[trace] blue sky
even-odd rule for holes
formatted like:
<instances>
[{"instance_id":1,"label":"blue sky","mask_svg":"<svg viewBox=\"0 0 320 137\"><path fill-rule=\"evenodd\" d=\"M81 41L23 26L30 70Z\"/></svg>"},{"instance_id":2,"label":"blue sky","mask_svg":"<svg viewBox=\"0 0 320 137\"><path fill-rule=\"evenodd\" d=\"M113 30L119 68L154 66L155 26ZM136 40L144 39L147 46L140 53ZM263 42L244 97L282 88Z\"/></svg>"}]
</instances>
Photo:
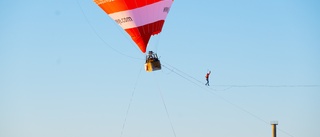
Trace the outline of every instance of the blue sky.
<instances>
[{"instance_id":1,"label":"blue sky","mask_svg":"<svg viewBox=\"0 0 320 137\"><path fill-rule=\"evenodd\" d=\"M174 2L161 34L151 39L149 49L157 52L164 66L162 70L152 73L147 73L143 71L144 56L125 33L91 0L17 1L1 0L0 6L0 137L85 137L89 136L102 137L108 136L131 137L171 137L217 136L230 137L271 137L270 121L279 120L278 136L285 137L319 137L320 115L320 38L320 2L316 0L285 0L255 1L251 0L197 1L186 0ZM204 77L207 70L211 70L210 87L206 87Z\"/></svg>"}]
</instances>

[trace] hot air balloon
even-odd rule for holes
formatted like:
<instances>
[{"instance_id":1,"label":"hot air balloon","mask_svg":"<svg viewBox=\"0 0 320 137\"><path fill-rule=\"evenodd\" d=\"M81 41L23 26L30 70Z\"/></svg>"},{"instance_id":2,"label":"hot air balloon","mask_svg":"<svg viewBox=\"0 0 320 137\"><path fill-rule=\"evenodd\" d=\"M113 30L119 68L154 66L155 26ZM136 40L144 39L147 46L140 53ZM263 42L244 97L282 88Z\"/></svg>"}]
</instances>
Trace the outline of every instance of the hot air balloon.
<instances>
[{"instance_id":1,"label":"hot air balloon","mask_svg":"<svg viewBox=\"0 0 320 137\"><path fill-rule=\"evenodd\" d=\"M171 6L174 0L94 0L95 3L102 9L119 25L130 35L132 39L140 49L142 53L145 53L151 36L158 34L161 32L166 18L169 12ZM150 50L146 56L146 71L151 72L149 71L159 70L161 69L161 65L159 60L156 54L151 51Z\"/></svg>"}]
</instances>

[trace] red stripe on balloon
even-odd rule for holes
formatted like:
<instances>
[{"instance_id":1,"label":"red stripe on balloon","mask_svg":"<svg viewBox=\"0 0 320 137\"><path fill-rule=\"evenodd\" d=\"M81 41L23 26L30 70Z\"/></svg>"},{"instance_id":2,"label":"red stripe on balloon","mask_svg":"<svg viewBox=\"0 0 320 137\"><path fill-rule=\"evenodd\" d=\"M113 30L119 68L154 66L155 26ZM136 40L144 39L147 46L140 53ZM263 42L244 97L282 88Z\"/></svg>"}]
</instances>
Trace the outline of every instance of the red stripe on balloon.
<instances>
[{"instance_id":1,"label":"red stripe on balloon","mask_svg":"<svg viewBox=\"0 0 320 137\"><path fill-rule=\"evenodd\" d=\"M151 36L159 33L163 30L162 29L164 22L164 20L161 20L156 22L144 25L139 27L128 29L125 30L131 37L133 40L138 46L143 53L147 52L146 51L147 46Z\"/></svg>"}]
</instances>

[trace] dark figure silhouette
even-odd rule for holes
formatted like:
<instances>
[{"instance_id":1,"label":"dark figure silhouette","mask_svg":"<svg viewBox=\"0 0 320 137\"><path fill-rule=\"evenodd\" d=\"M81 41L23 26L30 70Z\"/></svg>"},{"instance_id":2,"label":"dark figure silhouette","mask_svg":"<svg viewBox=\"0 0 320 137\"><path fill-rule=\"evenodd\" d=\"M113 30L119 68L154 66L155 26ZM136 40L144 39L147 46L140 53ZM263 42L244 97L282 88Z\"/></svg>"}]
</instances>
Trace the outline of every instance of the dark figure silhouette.
<instances>
[{"instance_id":1,"label":"dark figure silhouette","mask_svg":"<svg viewBox=\"0 0 320 137\"><path fill-rule=\"evenodd\" d=\"M209 86L209 76L211 72L210 70L209 73L208 71L205 77L207 82L205 85Z\"/></svg>"}]
</instances>

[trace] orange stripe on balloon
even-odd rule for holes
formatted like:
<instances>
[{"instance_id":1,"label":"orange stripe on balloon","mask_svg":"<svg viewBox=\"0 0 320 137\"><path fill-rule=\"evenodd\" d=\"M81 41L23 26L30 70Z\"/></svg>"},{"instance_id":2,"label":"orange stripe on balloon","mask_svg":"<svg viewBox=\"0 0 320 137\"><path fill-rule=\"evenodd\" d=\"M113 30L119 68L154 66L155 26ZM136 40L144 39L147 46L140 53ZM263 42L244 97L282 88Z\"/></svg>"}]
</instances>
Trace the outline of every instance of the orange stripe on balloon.
<instances>
[{"instance_id":1,"label":"orange stripe on balloon","mask_svg":"<svg viewBox=\"0 0 320 137\"><path fill-rule=\"evenodd\" d=\"M93 0L108 14L110 14L122 11L130 10L138 8L155 3L162 1L163 0L103 0Z\"/></svg>"}]
</instances>

